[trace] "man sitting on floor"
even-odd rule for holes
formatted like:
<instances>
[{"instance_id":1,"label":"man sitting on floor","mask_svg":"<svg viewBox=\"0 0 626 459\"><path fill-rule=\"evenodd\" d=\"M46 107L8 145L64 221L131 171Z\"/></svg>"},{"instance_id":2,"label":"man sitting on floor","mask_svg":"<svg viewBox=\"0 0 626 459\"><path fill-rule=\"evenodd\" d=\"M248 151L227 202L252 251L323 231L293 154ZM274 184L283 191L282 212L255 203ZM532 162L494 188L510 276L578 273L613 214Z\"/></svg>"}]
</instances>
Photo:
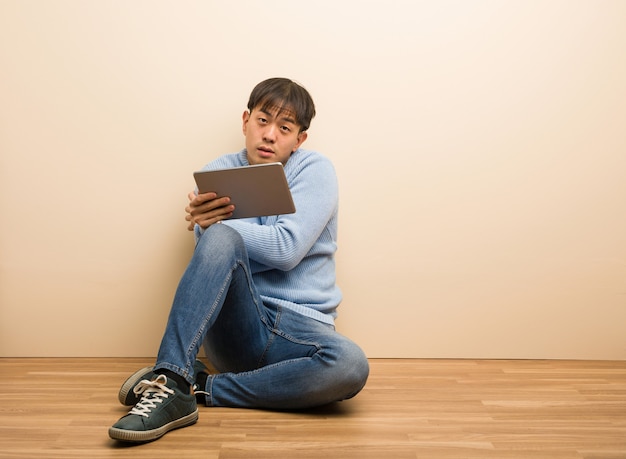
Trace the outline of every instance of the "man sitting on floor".
<instances>
[{"instance_id":1,"label":"man sitting on floor","mask_svg":"<svg viewBox=\"0 0 626 459\"><path fill-rule=\"evenodd\" d=\"M229 220L236 204L213 193L190 193L186 219L196 238L196 249L177 289L155 365L135 372L121 387L119 397L122 403L134 407L108 430L110 437L119 441L139 443L155 440L171 430L193 424L198 420L197 402L209 406L279 409L299 409L317 406L353 397L365 386L369 371L366 356L356 344L335 331L334 320L342 295L335 282L335 255L337 244L338 186L332 163L319 153L301 149L316 108L307 90L289 79L273 78L259 83L253 90L242 118L245 148L237 153L225 155L208 164L205 169L218 169L276 162L282 162L296 208L295 214ZM202 344L210 363L220 372L212 375L196 357Z\"/></svg>"}]
</instances>

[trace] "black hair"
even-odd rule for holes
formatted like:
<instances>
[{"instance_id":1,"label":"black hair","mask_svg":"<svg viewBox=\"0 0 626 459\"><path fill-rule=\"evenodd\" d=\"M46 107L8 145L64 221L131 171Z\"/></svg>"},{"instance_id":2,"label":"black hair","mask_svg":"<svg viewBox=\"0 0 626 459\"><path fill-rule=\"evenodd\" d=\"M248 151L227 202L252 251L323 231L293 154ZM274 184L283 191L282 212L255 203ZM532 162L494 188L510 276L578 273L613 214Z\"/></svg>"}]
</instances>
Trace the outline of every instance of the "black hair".
<instances>
[{"instance_id":1,"label":"black hair","mask_svg":"<svg viewBox=\"0 0 626 459\"><path fill-rule=\"evenodd\" d=\"M279 113L285 111L291 111L294 115L301 132L306 131L309 127L312 119L315 115L315 108L314 103L310 95L306 89L297 83L287 78L271 78L261 82L255 86L250 95L247 107L250 112L254 109L257 108L263 111L270 112L277 109Z\"/></svg>"}]
</instances>

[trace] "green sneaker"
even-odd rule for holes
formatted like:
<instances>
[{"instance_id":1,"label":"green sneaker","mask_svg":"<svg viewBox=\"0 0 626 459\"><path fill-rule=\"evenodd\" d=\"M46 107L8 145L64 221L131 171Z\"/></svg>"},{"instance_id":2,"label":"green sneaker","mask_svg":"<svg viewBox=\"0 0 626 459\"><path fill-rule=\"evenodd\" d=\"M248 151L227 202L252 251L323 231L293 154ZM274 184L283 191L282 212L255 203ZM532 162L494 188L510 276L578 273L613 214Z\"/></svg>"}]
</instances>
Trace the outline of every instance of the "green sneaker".
<instances>
[{"instance_id":1,"label":"green sneaker","mask_svg":"<svg viewBox=\"0 0 626 459\"><path fill-rule=\"evenodd\" d=\"M196 360L194 364L194 373L195 381L193 385L193 390L195 394L196 398L198 404L203 405L207 405L206 397L211 395L205 391L205 384L207 380L208 375L210 375L210 370L200 360ZM205 376L201 377L200 376L203 372Z\"/></svg>"},{"instance_id":2,"label":"green sneaker","mask_svg":"<svg viewBox=\"0 0 626 459\"><path fill-rule=\"evenodd\" d=\"M123 406L134 406L139 402L140 396L133 391L133 390L141 380L152 380L156 375L152 370L154 366L149 366L141 369L132 374L122 385L118 394L118 399Z\"/></svg>"},{"instance_id":3,"label":"green sneaker","mask_svg":"<svg viewBox=\"0 0 626 459\"><path fill-rule=\"evenodd\" d=\"M204 373L208 375L210 374L210 370L208 368L204 363L199 360L196 360L194 364L194 376L196 380L197 380L200 373Z\"/></svg>"},{"instance_id":4,"label":"green sneaker","mask_svg":"<svg viewBox=\"0 0 626 459\"><path fill-rule=\"evenodd\" d=\"M118 399L123 406L133 406L139 402L140 396L134 393L133 390L141 380L152 380L157 374L152 371L154 366L149 366L140 369L127 378L121 387L118 394ZM196 360L194 364L194 374L197 379L199 373L211 374L209 370L200 360Z\"/></svg>"},{"instance_id":5,"label":"green sneaker","mask_svg":"<svg viewBox=\"0 0 626 459\"><path fill-rule=\"evenodd\" d=\"M109 435L112 439L132 443L143 443L155 440L172 430L188 426L197 422L198 416L195 394L185 394L180 390L175 382L164 375L159 375L150 381L143 379L134 387L133 392L141 395L141 399L130 412L115 423L109 430Z\"/></svg>"}]
</instances>

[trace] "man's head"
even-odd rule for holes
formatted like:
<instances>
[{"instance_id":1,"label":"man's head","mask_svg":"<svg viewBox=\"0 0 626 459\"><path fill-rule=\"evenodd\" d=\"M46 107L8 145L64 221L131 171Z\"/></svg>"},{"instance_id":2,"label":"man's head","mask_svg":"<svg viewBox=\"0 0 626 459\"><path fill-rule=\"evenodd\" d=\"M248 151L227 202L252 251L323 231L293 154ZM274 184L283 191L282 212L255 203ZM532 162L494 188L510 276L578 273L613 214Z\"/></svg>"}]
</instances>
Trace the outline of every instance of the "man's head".
<instances>
[{"instance_id":1,"label":"man's head","mask_svg":"<svg viewBox=\"0 0 626 459\"><path fill-rule=\"evenodd\" d=\"M261 82L254 88L250 96L247 107L250 112L256 108L266 111L288 111L292 113L301 131L307 131L315 114L315 108L314 103L310 95L306 89L293 81L286 78L272 78Z\"/></svg>"},{"instance_id":2,"label":"man's head","mask_svg":"<svg viewBox=\"0 0 626 459\"><path fill-rule=\"evenodd\" d=\"M284 78L271 78L260 83L254 88L249 98L248 109L243 115L243 132L246 137L246 147L250 164L274 162L286 163L290 156L307 138L307 130L312 119L315 115L315 108L312 98L306 89L291 80Z\"/></svg>"}]
</instances>

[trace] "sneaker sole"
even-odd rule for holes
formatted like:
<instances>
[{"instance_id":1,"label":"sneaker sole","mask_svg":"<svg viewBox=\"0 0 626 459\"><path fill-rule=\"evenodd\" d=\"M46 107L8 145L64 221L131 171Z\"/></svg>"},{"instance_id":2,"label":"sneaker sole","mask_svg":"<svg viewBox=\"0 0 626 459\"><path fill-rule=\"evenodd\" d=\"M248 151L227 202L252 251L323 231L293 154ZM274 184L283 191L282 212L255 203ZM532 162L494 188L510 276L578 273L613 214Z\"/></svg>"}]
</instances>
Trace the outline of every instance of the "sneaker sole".
<instances>
[{"instance_id":1,"label":"sneaker sole","mask_svg":"<svg viewBox=\"0 0 626 459\"><path fill-rule=\"evenodd\" d=\"M134 386L140 381L145 374L149 372L155 367L149 366L141 369L132 374L125 382L120 389L118 395L118 399L122 405L127 406L134 406L139 399L136 396L134 400L127 400L128 395L131 391Z\"/></svg>"},{"instance_id":2,"label":"sneaker sole","mask_svg":"<svg viewBox=\"0 0 626 459\"><path fill-rule=\"evenodd\" d=\"M168 432L172 430L189 426L195 424L198 419L198 408L193 413L171 422L159 428L145 431L137 431L125 430L112 427L109 430L109 435L112 439L124 442L135 443L143 443L157 440Z\"/></svg>"}]
</instances>

